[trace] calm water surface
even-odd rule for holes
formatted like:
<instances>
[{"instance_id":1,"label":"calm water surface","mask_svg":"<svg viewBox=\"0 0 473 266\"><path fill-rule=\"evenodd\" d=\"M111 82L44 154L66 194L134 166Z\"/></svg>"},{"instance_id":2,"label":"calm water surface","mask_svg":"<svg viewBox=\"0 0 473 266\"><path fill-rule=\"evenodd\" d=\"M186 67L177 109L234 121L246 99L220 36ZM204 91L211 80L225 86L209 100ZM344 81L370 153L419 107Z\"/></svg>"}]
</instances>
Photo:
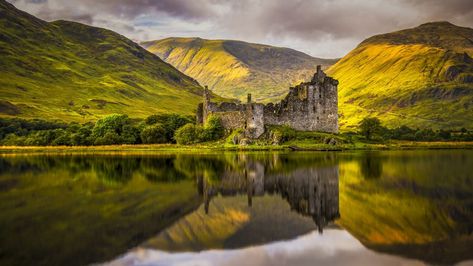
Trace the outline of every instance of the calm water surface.
<instances>
[{"instance_id":1,"label":"calm water surface","mask_svg":"<svg viewBox=\"0 0 473 266\"><path fill-rule=\"evenodd\" d=\"M95 264L118 265L398 265L449 264L473 265L473 150L443 150L439 151L397 151L322 153L308 152L220 153L201 155L184 154L108 155L0 155L0 265L78 265Z\"/></svg>"}]
</instances>

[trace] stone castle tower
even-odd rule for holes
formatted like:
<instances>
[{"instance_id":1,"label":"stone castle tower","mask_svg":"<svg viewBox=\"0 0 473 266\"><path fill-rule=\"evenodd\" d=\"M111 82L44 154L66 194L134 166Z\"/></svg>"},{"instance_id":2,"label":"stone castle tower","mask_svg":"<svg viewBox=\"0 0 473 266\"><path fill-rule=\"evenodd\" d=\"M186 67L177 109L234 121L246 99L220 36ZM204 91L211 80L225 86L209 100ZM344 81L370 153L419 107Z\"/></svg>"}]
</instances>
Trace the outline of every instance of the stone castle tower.
<instances>
[{"instance_id":1,"label":"stone castle tower","mask_svg":"<svg viewBox=\"0 0 473 266\"><path fill-rule=\"evenodd\" d=\"M265 105L261 103L254 103L251 99L251 94L248 94L247 103L241 104L225 102L219 104L210 101L210 93L206 87L204 91L204 99L203 103L199 105L197 113L197 122L204 123L209 114L220 116L223 126L227 129L234 129L241 128L245 130L245 135L250 138L257 138L265 132L265 125L286 125L300 131L319 131L333 133L338 133L338 81L328 76L321 70L321 66L317 65L317 70L311 81L303 83L290 88L289 92L283 100L276 104L270 103Z\"/></svg>"}]
</instances>

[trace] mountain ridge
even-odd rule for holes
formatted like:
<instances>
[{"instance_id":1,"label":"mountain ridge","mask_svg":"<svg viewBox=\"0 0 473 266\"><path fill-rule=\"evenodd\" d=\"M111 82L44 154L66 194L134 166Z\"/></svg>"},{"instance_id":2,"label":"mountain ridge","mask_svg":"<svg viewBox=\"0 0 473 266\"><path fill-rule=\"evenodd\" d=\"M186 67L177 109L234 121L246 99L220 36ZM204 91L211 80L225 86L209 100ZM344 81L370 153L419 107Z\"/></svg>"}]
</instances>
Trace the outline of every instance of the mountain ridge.
<instances>
[{"instance_id":1,"label":"mountain ridge","mask_svg":"<svg viewBox=\"0 0 473 266\"><path fill-rule=\"evenodd\" d=\"M404 125L415 127L450 128L473 127L473 117L471 110L473 106L473 61L471 57L473 53L473 28L459 27L447 22L430 22L417 27L373 36L363 41L354 49L327 70L327 73L340 81L339 90L339 111L342 130L354 130L362 118L369 116L379 117L386 125L393 127Z\"/></svg>"},{"instance_id":2,"label":"mountain ridge","mask_svg":"<svg viewBox=\"0 0 473 266\"><path fill-rule=\"evenodd\" d=\"M2 58L0 88L0 115L28 118L41 118L83 122L97 119L111 113L125 113L133 117L144 117L154 113L171 112L186 114L192 114L201 98L202 88L195 80L181 73L174 67L127 38L110 30L90 26L75 22L60 20L52 22L46 22L18 9L4 0L0 0L0 58Z\"/></svg>"},{"instance_id":3,"label":"mountain ridge","mask_svg":"<svg viewBox=\"0 0 473 266\"><path fill-rule=\"evenodd\" d=\"M327 66L335 62L335 59L325 59L315 58L294 49L234 40L210 40L197 37L171 37L160 40L141 43L144 47L188 75L193 77L203 85L207 85L216 93L225 97L244 100L247 93L252 93L255 100L263 102L276 101L285 96L289 87L307 80L314 74L317 63Z\"/></svg>"}]
</instances>

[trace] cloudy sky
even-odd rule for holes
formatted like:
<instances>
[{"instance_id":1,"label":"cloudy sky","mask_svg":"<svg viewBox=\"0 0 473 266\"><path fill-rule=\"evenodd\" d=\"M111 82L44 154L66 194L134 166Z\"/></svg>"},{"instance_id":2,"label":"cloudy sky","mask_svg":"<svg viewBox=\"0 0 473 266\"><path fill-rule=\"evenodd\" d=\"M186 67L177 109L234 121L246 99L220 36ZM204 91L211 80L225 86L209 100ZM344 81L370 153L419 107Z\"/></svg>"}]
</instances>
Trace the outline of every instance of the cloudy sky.
<instances>
[{"instance_id":1,"label":"cloudy sky","mask_svg":"<svg viewBox=\"0 0 473 266\"><path fill-rule=\"evenodd\" d=\"M318 57L330 58L343 56L364 39L373 35L416 26L425 22L445 20L461 26L473 27L473 0L392 0L388 1L374 0L8 0L17 7L47 21L62 19L76 21L113 30L122 34L136 41L154 40L172 36L187 37L198 37L212 39L233 39L293 48Z\"/></svg>"}]
</instances>

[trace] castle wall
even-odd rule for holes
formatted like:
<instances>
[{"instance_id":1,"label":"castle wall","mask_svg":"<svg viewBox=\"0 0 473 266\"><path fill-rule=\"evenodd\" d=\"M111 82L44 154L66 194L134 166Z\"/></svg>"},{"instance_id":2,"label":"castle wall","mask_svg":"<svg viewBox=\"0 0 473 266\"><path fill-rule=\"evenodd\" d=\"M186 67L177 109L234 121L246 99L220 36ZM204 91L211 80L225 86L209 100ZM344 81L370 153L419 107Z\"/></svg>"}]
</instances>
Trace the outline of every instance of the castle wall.
<instances>
[{"instance_id":1,"label":"castle wall","mask_svg":"<svg viewBox=\"0 0 473 266\"><path fill-rule=\"evenodd\" d=\"M251 95L248 95L248 103L244 104L228 103L215 104L209 101L209 94L206 88L204 103L200 112L199 105L197 116L197 121L205 122L205 118L210 114L218 115L222 120L222 123L225 128L230 130L238 128L245 129L245 136L252 138L257 138L263 134L265 130L265 126L272 125L286 125L300 131L318 131L334 133L338 133L338 98L337 89L338 81L326 76L318 65L317 71L310 82L302 83L294 87L290 88L288 95L280 102L276 104L271 103L266 105L251 102Z\"/></svg>"},{"instance_id":2,"label":"castle wall","mask_svg":"<svg viewBox=\"0 0 473 266\"><path fill-rule=\"evenodd\" d=\"M220 117L223 127L226 129L230 129L245 128L247 120L247 115L245 112L239 111L228 111L224 112L215 113Z\"/></svg>"},{"instance_id":3,"label":"castle wall","mask_svg":"<svg viewBox=\"0 0 473 266\"><path fill-rule=\"evenodd\" d=\"M251 138L257 138L264 133L264 128L265 124L264 117L264 105L262 104L250 103L251 104L247 104L247 111L246 124L245 135Z\"/></svg>"},{"instance_id":4,"label":"castle wall","mask_svg":"<svg viewBox=\"0 0 473 266\"><path fill-rule=\"evenodd\" d=\"M327 84L318 84L304 83L292 88L286 98L276 105L270 104L266 105L264 109L264 125L286 125L301 131L321 131L325 132L338 133L338 110L337 87L334 81L327 78Z\"/></svg>"}]
</instances>

